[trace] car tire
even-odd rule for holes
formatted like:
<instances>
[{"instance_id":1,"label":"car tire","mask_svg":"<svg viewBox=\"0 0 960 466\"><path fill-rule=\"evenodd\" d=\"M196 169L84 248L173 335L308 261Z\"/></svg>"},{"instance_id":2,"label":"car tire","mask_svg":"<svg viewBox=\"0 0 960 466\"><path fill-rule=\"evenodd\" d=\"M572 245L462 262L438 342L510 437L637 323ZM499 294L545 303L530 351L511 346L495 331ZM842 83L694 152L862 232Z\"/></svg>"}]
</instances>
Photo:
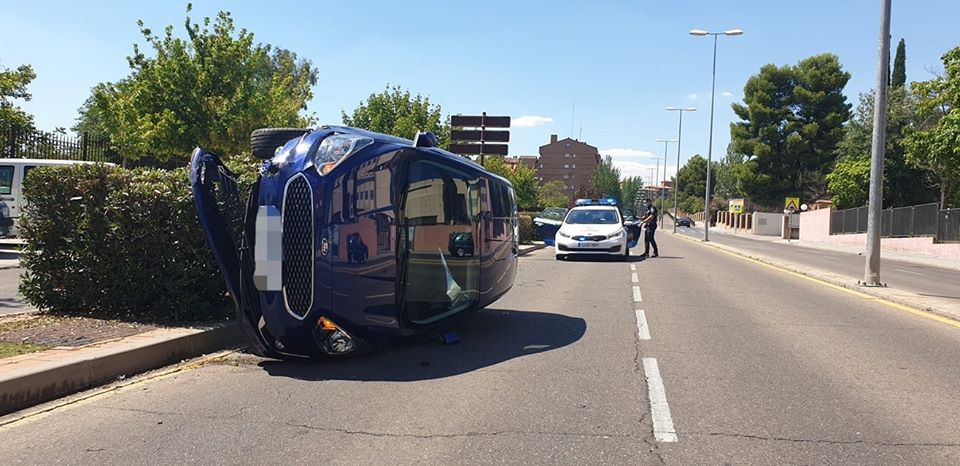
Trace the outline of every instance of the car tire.
<instances>
[{"instance_id":1,"label":"car tire","mask_svg":"<svg viewBox=\"0 0 960 466\"><path fill-rule=\"evenodd\" d=\"M556 256L555 254L555 259L559 261L561 261L565 259L566 257L565 255L557 254Z\"/></svg>"},{"instance_id":2,"label":"car tire","mask_svg":"<svg viewBox=\"0 0 960 466\"><path fill-rule=\"evenodd\" d=\"M456 251L456 256L461 258L466 256L466 253L464 249L462 248L457 248Z\"/></svg>"},{"instance_id":3,"label":"car tire","mask_svg":"<svg viewBox=\"0 0 960 466\"><path fill-rule=\"evenodd\" d=\"M630 255L630 247L628 242L625 246L625 250L623 256L623 260L626 261L629 259Z\"/></svg>"},{"instance_id":4,"label":"car tire","mask_svg":"<svg viewBox=\"0 0 960 466\"><path fill-rule=\"evenodd\" d=\"M309 129L297 128L263 128L252 131L250 138L251 149L254 156L260 159L269 159L274 157L277 148L282 146L292 139L297 138L310 131Z\"/></svg>"}]
</instances>

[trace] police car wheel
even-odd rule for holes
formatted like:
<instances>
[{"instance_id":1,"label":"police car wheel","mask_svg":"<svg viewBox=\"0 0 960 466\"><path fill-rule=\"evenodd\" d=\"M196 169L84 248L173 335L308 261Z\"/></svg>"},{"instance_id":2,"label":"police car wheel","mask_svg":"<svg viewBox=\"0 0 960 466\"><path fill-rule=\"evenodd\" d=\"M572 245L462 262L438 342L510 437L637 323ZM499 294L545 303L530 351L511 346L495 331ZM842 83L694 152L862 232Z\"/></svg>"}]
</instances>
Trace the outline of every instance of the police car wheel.
<instances>
[{"instance_id":1,"label":"police car wheel","mask_svg":"<svg viewBox=\"0 0 960 466\"><path fill-rule=\"evenodd\" d=\"M294 128L263 128L252 131L250 138L251 149L254 156L261 159L269 159L274 157L277 148L282 146L292 139L297 138L308 132L310 129Z\"/></svg>"},{"instance_id":2,"label":"police car wheel","mask_svg":"<svg viewBox=\"0 0 960 466\"><path fill-rule=\"evenodd\" d=\"M557 254L559 255L555 255L555 259L559 261L561 261L565 259L566 257L565 255L561 255Z\"/></svg>"}]
</instances>

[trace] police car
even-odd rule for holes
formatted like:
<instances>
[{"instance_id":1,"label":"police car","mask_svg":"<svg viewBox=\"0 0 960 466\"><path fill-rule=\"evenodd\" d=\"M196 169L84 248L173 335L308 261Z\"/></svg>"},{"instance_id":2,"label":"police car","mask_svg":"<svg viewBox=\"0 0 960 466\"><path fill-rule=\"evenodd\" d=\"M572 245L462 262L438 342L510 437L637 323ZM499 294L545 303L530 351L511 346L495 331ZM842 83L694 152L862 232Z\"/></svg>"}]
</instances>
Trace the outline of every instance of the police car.
<instances>
[{"instance_id":1,"label":"police car","mask_svg":"<svg viewBox=\"0 0 960 466\"><path fill-rule=\"evenodd\" d=\"M637 222L624 219L615 199L607 198L603 199L578 199L575 206L566 215L555 237L555 254L558 261L573 255L603 255L614 256L626 259L629 255L630 248L636 246L640 228Z\"/></svg>"}]
</instances>

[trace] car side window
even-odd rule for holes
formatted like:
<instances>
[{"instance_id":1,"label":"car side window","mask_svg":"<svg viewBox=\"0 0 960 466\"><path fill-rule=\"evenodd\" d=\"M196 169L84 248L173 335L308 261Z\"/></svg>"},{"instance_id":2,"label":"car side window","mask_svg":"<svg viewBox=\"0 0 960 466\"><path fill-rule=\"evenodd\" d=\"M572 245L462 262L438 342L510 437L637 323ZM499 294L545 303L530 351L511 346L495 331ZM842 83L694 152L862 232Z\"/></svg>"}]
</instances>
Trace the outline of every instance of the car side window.
<instances>
[{"instance_id":1,"label":"car side window","mask_svg":"<svg viewBox=\"0 0 960 466\"><path fill-rule=\"evenodd\" d=\"M14 173L14 166L0 166L0 195L9 195L12 193L12 189Z\"/></svg>"}]
</instances>

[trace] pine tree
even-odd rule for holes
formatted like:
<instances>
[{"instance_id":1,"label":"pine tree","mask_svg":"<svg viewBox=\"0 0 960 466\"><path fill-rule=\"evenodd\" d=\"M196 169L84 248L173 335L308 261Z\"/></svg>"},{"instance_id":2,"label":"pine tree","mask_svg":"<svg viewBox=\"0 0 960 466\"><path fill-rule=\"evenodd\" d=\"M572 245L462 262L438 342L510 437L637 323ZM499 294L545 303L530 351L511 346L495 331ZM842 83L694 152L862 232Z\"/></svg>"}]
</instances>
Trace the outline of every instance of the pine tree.
<instances>
[{"instance_id":1,"label":"pine tree","mask_svg":"<svg viewBox=\"0 0 960 466\"><path fill-rule=\"evenodd\" d=\"M898 44L893 64L893 68L891 84L891 88L902 88L906 82L905 59L905 41L902 37Z\"/></svg>"}]
</instances>

